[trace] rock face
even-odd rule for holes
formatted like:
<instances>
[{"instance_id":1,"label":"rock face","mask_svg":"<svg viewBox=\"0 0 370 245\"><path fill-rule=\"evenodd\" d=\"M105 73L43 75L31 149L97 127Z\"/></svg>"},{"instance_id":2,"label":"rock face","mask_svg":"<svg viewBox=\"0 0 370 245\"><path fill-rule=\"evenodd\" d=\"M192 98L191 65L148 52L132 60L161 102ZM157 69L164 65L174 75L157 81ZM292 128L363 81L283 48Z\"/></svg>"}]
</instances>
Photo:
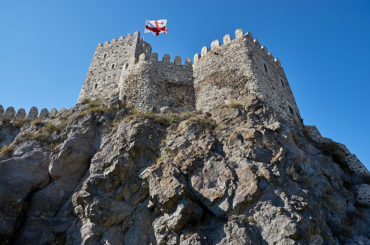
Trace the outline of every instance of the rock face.
<instances>
[{"instance_id":1,"label":"rock face","mask_svg":"<svg viewBox=\"0 0 370 245\"><path fill-rule=\"evenodd\" d=\"M8 120L0 121L0 144L7 147L2 149L0 159L0 242L4 244L66 244L370 244L369 172L356 157L345 146L321 136L316 128L280 118L269 107L252 94L235 106L219 106L208 113L166 114L140 113L134 110L112 106L80 104L53 118L38 119L36 124L29 120L20 125Z\"/></svg>"}]
</instances>

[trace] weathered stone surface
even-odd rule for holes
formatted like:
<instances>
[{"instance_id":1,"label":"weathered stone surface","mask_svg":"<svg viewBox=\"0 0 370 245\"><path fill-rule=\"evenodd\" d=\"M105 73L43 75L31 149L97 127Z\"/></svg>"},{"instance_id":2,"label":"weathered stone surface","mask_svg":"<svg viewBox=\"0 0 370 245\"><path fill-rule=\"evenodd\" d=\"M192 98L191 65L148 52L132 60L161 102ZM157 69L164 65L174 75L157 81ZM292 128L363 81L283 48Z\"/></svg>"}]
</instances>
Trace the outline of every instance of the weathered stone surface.
<instances>
[{"instance_id":1,"label":"weathered stone surface","mask_svg":"<svg viewBox=\"0 0 370 245\"><path fill-rule=\"evenodd\" d=\"M44 187L49 181L48 169L49 154L41 151L35 150L37 151L31 151L21 157L16 157L4 160L0 160L0 173L1 171L0 186L0 235L3 241L12 236L13 232L17 229L19 225L18 221L24 211L25 205L27 204L25 199L29 198L30 193L35 190Z\"/></svg>"},{"instance_id":2,"label":"weathered stone surface","mask_svg":"<svg viewBox=\"0 0 370 245\"><path fill-rule=\"evenodd\" d=\"M38 117L38 111L37 107L31 107L29 112L27 116L27 118L32 119L34 119Z\"/></svg>"},{"instance_id":3,"label":"weathered stone surface","mask_svg":"<svg viewBox=\"0 0 370 245\"><path fill-rule=\"evenodd\" d=\"M42 118L47 118L49 116L49 112L47 108L43 108L40 113L39 117Z\"/></svg>"},{"instance_id":4,"label":"weathered stone surface","mask_svg":"<svg viewBox=\"0 0 370 245\"><path fill-rule=\"evenodd\" d=\"M0 118L2 118L4 113L4 109L2 105L0 105Z\"/></svg>"},{"instance_id":5,"label":"weathered stone surface","mask_svg":"<svg viewBox=\"0 0 370 245\"><path fill-rule=\"evenodd\" d=\"M358 186L357 195L357 202L360 204L365 205L369 207L370 207L370 185L365 184L361 184L363 185Z\"/></svg>"},{"instance_id":6,"label":"weathered stone surface","mask_svg":"<svg viewBox=\"0 0 370 245\"><path fill-rule=\"evenodd\" d=\"M4 118L11 119L15 117L16 112L14 108L15 107L8 107L5 112L4 114Z\"/></svg>"},{"instance_id":7,"label":"weathered stone surface","mask_svg":"<svg viewBox=\"0 0 370 245\"><path fill-rule=\"evenodd\" d=\"M26 118L26 113L25 109L22 108L18 109L18 110L15 117L18 119L22 119Z\"/></svg>"},{"instance_id":8,"label":"weathered stone surface","mask_svg":"<svg viewBox=\"0 0 370 245\"><path fill-rule=\"evenodd\" d=\"M273 59L272 55L248 34L238 30L235 39L225 35L223 46L214 41L211 51L204 47L202 57L195 55L193 73L191 65L179 65L179 59L159 61L148 45L140 39L138 33L98 46L80 97L82 101L68 110L64 109L49 118L31 123L11 120L0 120L0 241L5 244L90 244L359 244L370 244L369 173L365 166L343 145L321 136L316 127L302 125L294 100L280 64ZM105 96L100 103L89 103L94 96ZM194 110L195 101L201 111L179 114L174 113ZM95 90L94 84L106 86ZM120 105L117 93L125 103ZM137 109L149 111L144 114ZM118 85L117 74L121 75Z\"/></svg>"},{"instance_id":9,"label":"weathered stone surface","mask_svg":"<svg viewBox=\"0 0 370 245\"><path fill-rule=\"evenodd\" d=\"M50 117L56 117L58 114L58 112L56 108L52 108L49 114Z\"/></svg>"}]
</instances>

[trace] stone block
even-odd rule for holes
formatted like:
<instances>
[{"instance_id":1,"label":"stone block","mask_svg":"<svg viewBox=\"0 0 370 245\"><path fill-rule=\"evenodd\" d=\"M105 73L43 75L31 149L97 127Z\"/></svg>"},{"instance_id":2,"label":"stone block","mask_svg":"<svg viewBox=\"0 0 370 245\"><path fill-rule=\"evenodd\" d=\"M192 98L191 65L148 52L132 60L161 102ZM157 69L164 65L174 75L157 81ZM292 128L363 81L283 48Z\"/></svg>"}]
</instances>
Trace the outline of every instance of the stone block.
<instances>
[{"instance_id":1,"label":"stone block","mask_svg":"<svg viewBox=\"0 0 370 245\"><path fill-rule=\"evenodd\" d=\"M236 30L235 31L235 37L236 39L241 38L244 36L243 30L240 28Z\"/></svg>"},{"instance_id":2,"label":"stone block","mask_svg":"<svg viewBox=\"0 0 370 245\"><path fill-rule=\"evenodd\" d=\"M194 64L197 64L200 58L200 56L197 52L194 56Z\"/></svg>"},{"instance_id":3,"label":"stone block","mask_svg":"<svg viewBox=\"0 0 370 245\"><path fill-rule=\"evenodd\" d=\"M56 117L58 113L58 112L56 108L52 108L49 114L50 117Z\"/></svg>"},{"instance_id":4,"label":"stone block","mask_svg":"<svg viewBox=\"0 0 370 245\"><path fill-rule=\"evenodd\" d=\"M150 58L151 61L158 61L158 54L156 53L151 53Z\"/></svg>"},{"instance_id":5,"label":"stone block","mask_svg":"<svg viewBox=\"0 0 370 245\"><path fill-rule=\"evenodd\" d=\"M181 57L179 56L175 56L174 63L176 65L181 65Z\"/></svg>"},{"instance_id":6,"label":"stone block","mask_svg":"<svg viewBox=\"0 0 370 245\"><path fill-rule=\"evenodd\" d=\"M22 119L26 118L26 113L25 109L22 108L18 109L18 110L15 117L18 119Z\"/></svg>"},{"instance_id":7,"label":"stone block","mask_svg":"<svg viewBox=\"0 0 370 245\"><path fill-rule=\"evenodd\" d=\"M213 50L218 47L220 46L220 44L219 40L214 40L213 42L212 40L211 47L212 51Z\"/></svg>"},{"instance_id":8,"label":"stone block","mask_svg":"<svg viewBox=\"0 0 370 245\"><path fill-rule=\"evenodd\" d=\"M14 117L16 113L15 109L13 108L15 107L8 107L5 112L4 114L4 118L10 119L14 118Z\"/></svg>"},{"instance_id":9,"label":"stone block","mask_svg":"<svg viewBox=\"0 0 370 245\"><path fill-rule=\"evenodd\" d=\"M2 105L0 105L0 118L2 118L4 113L4 109Z\"/></svg>"},{"instance_id":10,"label":"stone block","mask_svg":"<svg viewBox=\"0 0 370 245\"><path fill-rule=\"evenodd\" d=\"M59 110L59 114L62 114L66 112L68 110L64 107L63 107Z\"/></svg>"},{"instance_id":11,"label":"stone block","mask_svg":"<svg viewBox=\"0 0 370 245\"><path fill-rule=\"evenodd\" d=\"M187 57L185 60L185 65L188 66L192 66L192 62L190 57Z\"/></svg>"},{"instance_id":12,"label":"stone block","mask_svg":"<svg viewBox=\"0 0 370 245\"><path fill-rule=\"evenodd\" d=\"M40 118L47 118L49 116L49 112L47 108L43 108L40 113Z\"/></svg>"},{"instance_id":13,"label":"stone block","mask_svg":"<svg viewBox=\"0 0 370 245\"><path fill-rule=\"evenodd\" d=\"M168 54L164 54L162 58L162 62L166 63L170 63L170 55Z\"/></svg>"},{"instance_id":14,"label":"stone block","mask_svg":"<svg viewBox=\"0 0 370 245\"><path fill-rule=\"evenodd\" d=\"M209 50L208 47L204 46L201 50L201 55L202 57L206 55L207 54Z\"/></svg>"},{"instance_id":15,"label":"stone block","mask_svg":"<svg viewBox=\"0 0 370 245\"><path fill-rule=\"evenodd\" d=\"M38 111L37 107L31 107L31 108L28 114L27 118L33 119L38 117Z\"/></svg>"},{"instance_id":16,"label":"stone block","mask_svg":"<svg viewBox=\"0 0 370 245\"><path fill-rule=\"evenodd\" d=\"M229 34L225 34L227 35L224 35L223 40L223 44L229 43L232 39L230 35Z\"/></svg>"}]
</instances>

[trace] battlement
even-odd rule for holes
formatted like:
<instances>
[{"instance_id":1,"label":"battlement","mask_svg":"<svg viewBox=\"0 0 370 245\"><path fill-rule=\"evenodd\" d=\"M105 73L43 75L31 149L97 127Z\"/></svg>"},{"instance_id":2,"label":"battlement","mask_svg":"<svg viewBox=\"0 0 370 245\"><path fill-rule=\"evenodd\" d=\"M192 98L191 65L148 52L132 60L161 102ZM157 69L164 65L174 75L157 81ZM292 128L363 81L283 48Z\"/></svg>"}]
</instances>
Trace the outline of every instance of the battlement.
<instances>
[{"instance_id":1,"label":"battlement","mask_svg":"<svg viewBox=\"0 0 370 245\"><path fill-rule=\"evenodd\" d=\"M0 119L4 118L5 119L11 119L9 120L16 119L26 119L49 118L53 118L65 112L66 110L65 108L61 108L59 112L58 113L57 109L53 108L50 111L46 108L44 108L39 112L38 108L34 106L30 108L29 113L27 114L25 109L24 108L20 108L16 111L14 107L10 106L5 111L2 105L0 105Z\"/></svg>"},{"instance_id":2,"label":"battlement","mask_svg":"<svg viewBox=\"0 0 370 245\"><path fill-rule=\"evenodd\" d=\"M163 55L162 59L158 61L158 54L145 52L140 54L138 59L134 58L128 63L123 65L119 86L119 98L124 100L128 103L142 110L183 112L194 110L194 99L192 63L190 58L186 58L183 65L180 57L176 55L172 63L171 58L168 54Z\"/></svg>"},{"instance_id":3,"label":"battlement","mask_svg":"<svg viewBox=\"0 0 370 245\"><path fill-rule=\"evenodd\" d=\"M212 41L210 47L204 46L201 50L201 52L194 55L194 81L196 101L196 109L204 111L210 111L214 108L234 100L242 100L247 94L252 93L256 95L277 112L280 117L291 120L300 120L299 111L279 59L273 57L265 46L261 46L258 40L254 39L251 33L245 33L240 29L236 29L234 39L227 33L223 38L223 44L221 45L219 40Z\"/></svg>"},{"instance_id":4,"label":"battlement","mask_svg":"<svg viewBox=\"0 0 370 245\"><path fill-rule=\"evenodd\" d=\"M141 40L139 32L98 44L91 64L78 100L79 103L86 99L99 99L108 100L112 97L118 97L123 100L142 110L152 110L157 111L167 107L171 111L199 110L204 111L210 111L219 106L224 105L234 100L241 100L250 93L257 95L282 118L299 122L300 118L299 111L283 69L279 60L273 56L271 52L248 32L244 33L242 29L236 29L234 38L227 34L223 37L222 43L217 39L210 43L210 47L204 46L200 53L194 54L193 65L190 58L186 58L183 62L180 56L175 56L172 62L170 55L166 54L159 60L157 53L152 53L151 45Z\"/></svg>"}]
</instances>

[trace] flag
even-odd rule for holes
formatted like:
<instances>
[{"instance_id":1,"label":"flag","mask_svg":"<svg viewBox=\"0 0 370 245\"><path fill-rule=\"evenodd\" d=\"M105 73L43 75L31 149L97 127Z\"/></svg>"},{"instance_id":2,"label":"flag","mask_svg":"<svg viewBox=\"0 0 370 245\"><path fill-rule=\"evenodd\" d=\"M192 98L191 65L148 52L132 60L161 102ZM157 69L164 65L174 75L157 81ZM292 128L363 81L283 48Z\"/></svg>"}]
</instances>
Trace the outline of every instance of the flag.
<instances>
[{"instance_id":1,"label":"flag","mask_svg":"<svg viewBox=\"0 0 370 245\"><path fill-rule=\"evenodd\" d=\"M167 34L167 26L166 28L167 21L166 19L163 19L159 20L146 20L145 30L144 33L151 32L157 36L161 33Z\"/></svg>"}]
</instances>

